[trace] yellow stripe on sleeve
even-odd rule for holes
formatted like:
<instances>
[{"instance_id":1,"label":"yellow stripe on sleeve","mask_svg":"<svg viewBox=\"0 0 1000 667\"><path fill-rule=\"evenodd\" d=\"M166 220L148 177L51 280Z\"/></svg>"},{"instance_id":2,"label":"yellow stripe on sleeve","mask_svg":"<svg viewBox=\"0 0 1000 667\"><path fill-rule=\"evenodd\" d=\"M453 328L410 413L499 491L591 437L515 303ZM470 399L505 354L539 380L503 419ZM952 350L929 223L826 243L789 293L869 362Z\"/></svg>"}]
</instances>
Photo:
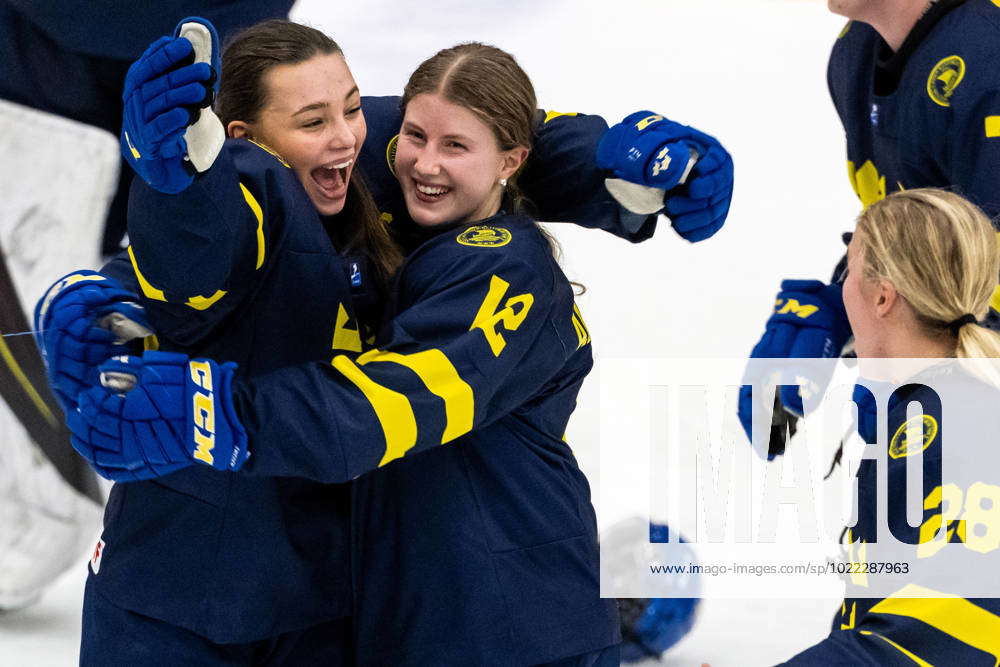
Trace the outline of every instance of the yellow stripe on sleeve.
<instances>
[{"instance_id":1,"label":"yellow stripe on sleeve","mask_svg":"<svg viewBox=\"0 0 1000 667\"><path fill-rule=\"evenodd\" d=\"M1000 137L1000 115L994 115L985 117L985 136L988 138Z\"/></svg>"},{"instance_id":2,"label":"yellow stripe on sleeve","mask_svg":"<svg viewBox=\"0 0 1000 667\"><path fill-rule=\"evenodd\" d=\"M332 365L359 389L372 406L381 425L386 442L386 451L379 463L379 467L401 457L416 444L417 427L412 408L406 396L383 386L370 379L355 363L345 356L339 355L332 360Z\"/></svg>"},{"instance_id":3,"label":"yellow stripe on sleeve","mask_svg":"<svg viewBox=\"0 0 1000 667\"><path fill-rule=\"evenodd\" d=\"M362 365L372 362L393 362L408 368L418 376L430 392L441 398L445 402L446 426L442 435L441 444L446 443L472 430L474 417L474 394L471 386L462 379L454 366L444 353L436 348L407 355L377 350L371 350L358 358L358 364Z\"/></svg>"},{"instance_id":4,"label":"yellow stripe on sleeve","mask_svg":"<svg viewBox=\"0 0 1000 667\"><path fill-rule=\"evenodd\" d=\"M544 119L542 124L546 124L555 118L566 116L573 117L579 114L576 112L567 112L547 111Z\"/></svg>"},{"instance_id":5,"label":"yellow stripe on sleeve","mask_svg":"<svg viewBox=\"0 0 1000 667\"><path fill-rule=\"evenodd\" d=\"M28 396L38 411L53 429L58 427L58 422L46 403L32 384L15 358L2 336L0 336L0 355L17 381Z\"/></svg>"},{"instance_id":6,"label":"yellow stripe on sleeve","mask_svg":"<svg viewBox=\"0 0 1000 667\"><path fill-rule=\"evenodd\" d=\"M893 596L883 599L870 609L870 613L888 614L914 618L968 645L988 653L1000 662L1000 617L959 596L941 593L913 584L908 584Z\"/></svg>"},{"instance_id":7,"label":"yellow stripe on sleeve","mask_svg":"<svg viewBox=\"0 0 1000 667\"><path fill-rule=\"evenodd\" d=\"M264 262L265 256L265 242L263 230L263 216L262 209L258 202L250 191L240 182L240 187L244 197L248 205L256 217L257 223L257 229L256 233L257 241L257 257L255 269L260 269Z\"/></svg>"},{"instance_id":8,"label":"yellow stripe on sleeve","mask_svg":"<svg viewBox=\"0 0 1000 667\"><path fill-rule=\"evenodd\" d=\"M166 302L167 300L163 291L156 288L148 282L139 269L132 246L129 244L127 250L133 269L143 294L149 299Z\"/></svg>"},{"instance_id":9,"label":"yellow stripe on sleeve","mask_svg":"<svg viewBox=\"0 0 1000 667\"><path fill-rule=\"evenodd\" d=\"M196 296L190 297L184 304L196 310L203 311L209 308L227 294L227 292L222 290L217 290L211 297Z\"/></svg>"},{"instance_id":10,"label":"yellow stripe on sleeve","mask_svg":"<svg viewBox=\"0 0 1000 667\"><path fill-rule=\"evenodd\" d=\"M1000 311L1000 284L994 290L990 300L990 305L993 310Z\"/></svg>"},{"instance_id":11,"label":"yellow stripe on sleeve","mask_svg":"<svg viewBox=\"0 0 1000 667\"><path fill-rule=\"evenodd\" d=\"M880 634L863 630L860 634L867 636L873 636L882 640L895 648L912 660L921 667L934 667L933 665L917 656L897 643Z\"/></svg>"}]
</instances>

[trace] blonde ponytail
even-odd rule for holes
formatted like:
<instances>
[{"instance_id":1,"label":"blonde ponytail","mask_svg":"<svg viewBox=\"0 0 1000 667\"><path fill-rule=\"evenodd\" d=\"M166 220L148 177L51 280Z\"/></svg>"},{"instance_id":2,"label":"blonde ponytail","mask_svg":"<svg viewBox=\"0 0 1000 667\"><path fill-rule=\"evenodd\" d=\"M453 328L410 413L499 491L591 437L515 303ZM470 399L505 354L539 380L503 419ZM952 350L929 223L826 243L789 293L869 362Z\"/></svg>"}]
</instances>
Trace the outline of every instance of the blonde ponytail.
<instances>
[{"instance_id":1,"label":"blonde ponytail","mask_svg":"<svg viewBox=\"0 0 1000 667\"><path fill-rule=\"evenodd\" d=\"M938 189L926 188L897 192L869 206L858 218L857 232L867 279L890 281L913 309L918 322L928 336L935 338L948 337L954 340L955 356L969 358L1000 358L1000 335L969 320L983 321L989 311L991 298L1000 274L1000 248L995 230L987 217L978 207L956 194Z\"/></svg>"}]
</instances>

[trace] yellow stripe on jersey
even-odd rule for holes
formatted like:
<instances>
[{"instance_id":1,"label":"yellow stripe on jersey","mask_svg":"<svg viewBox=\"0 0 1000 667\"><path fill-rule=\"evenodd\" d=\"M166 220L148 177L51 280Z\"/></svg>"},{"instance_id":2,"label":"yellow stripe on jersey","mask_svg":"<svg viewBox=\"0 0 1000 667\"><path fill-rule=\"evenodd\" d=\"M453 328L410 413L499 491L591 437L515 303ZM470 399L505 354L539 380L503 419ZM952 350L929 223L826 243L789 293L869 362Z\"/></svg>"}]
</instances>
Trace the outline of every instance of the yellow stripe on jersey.
<instances>
[{"instance_id":1,"label":"yellow stripe on jersey","mask_svg":"<svg viewBox=\"0 0 1000 667\"><path fill-rule=\"evenodd\" d=\"M142 293L148 298L152 300L163 301L167 301L163 291L156 288L150 284L143 275L140 270L137 263L132 246L129 244L127 250L131 263Z\"/></svg>"},{"instance_id":2,"label":"yellow stripe on jersey","mask_svg":"<svg viewBox=\"0 0 1000 667\"><path fill-rule=\"evenodd\" d=\"M582 315L577 305L574 302L573 311L571 318L574 329L578 338L578 345L576 349L579 349L591 341L591 338L588 330L583 320Z\"/></svg>"},{"instance_id":3,"label":"yellow stripe on jersey","mask_svg":"<svg viewBox=\"0 0 1000 667\"><path fill-rule=\"evenodd\" d=\"M840 627L841 630L850 630L855 628L856 622L856 616L857 604L856 602L852 602L851 612L847 622L841 622ZM842 618L847 615L846 601L842 602L841 617Z\"/></svg>"},{"instance_id":4,"label":"yellow stripe on jersey","mask_svg":"<svg viewBox=\"0 0 1000 667\"><path fill-rule=\"evenodd\" d=\"M1000 284L994 290L990 300L990 305L993 310L1000 311Z\"/></svg>"},{"instance_id":5,"label":"yellow stripe on jersey","mask_svg":"<svg viewBox=\"0 0 1000 667\"><path fill-rule=\"evenodd\" d=\"M227 292L222 290L217 290L211 297L196 296L190 297L184 304L196 310L203 311L209 308L227 294Z\"/></svg>"},{"instance_id":6,"label":"yellow stripe on jersey","mask_svg":"<svg viewBox=\"0 0 1000 667\"><path fill-rule=\"evenodd\" d=\"M1000 137L1000 115L994 115L985 117L985 134L986 138L991 138Z\"/></svg>"},{"instance_id":7,"label":"yellow stripe on jersey","mask_svg":"<svg viewBox=\"0 0 1000 667\"><path fill-rule=\"evenodd\" d=\"M877 168L870 160L866 160L861 166L856 168L853 162L848 161L848 174L852 187L865 208L872 204L885 198L887 193L885 177L879 173Z\"/></svg>"},{"instance_id":8,"label":"yellow stripe on jersey","mask_svg":"<svg viewBox=\"0 0 1000 667\"><path fill-rule=\"evenodd\" d=\"M878 633L863 630L860 634L864 635L877 637L895 648L912 660L921 667L933 667L933 665L917 656L897 643Z\"/></svg>"},{"instance_id":9,"label":"yellow stripe on jersey","mask_svg":"<svg viewBox=\"0 0 1000 667\"><path fill-rule=\"evenodd\" d=\"M1000 662L1000 617L959 596L941 593L913 584L908 584L895 595L880 601L870 609L870 613L889 614L914 618L968 645L988 653Z\"/></svg>"},{"instance_id":10,"label":"yellow stripe on jersey","mask_svg":"<svg viewBox=\"0 0 1000 667\"><path fill-rule=\"evenodd\" d=\"M350 318L343 304L341 302L338 306L338 310L336 318L334 335L331 349L358 352L362 352L362 347L359 329L352 329L347 327Z\"/></svg>"},{"instance_id":11,"label":"yellow stripe on jersey","mask_svg":"<svg viewBox=\"0 0 1000 667\"><path fill-rule=\"evenodd\" d=\"M251 192L240 182L240 187L244 197L248 205L254 214L257 221L257 228L256 232L257 244L257 257L255 269L260 269L263 264L265 257L265 242L263 230L263 215L261 207Z\"/></svg>"},{"instance_id":12,"label":"yellow stripe on jersey","mask_svg":"<svg viewBox=\"0 0 1000 667\"><path fill-rule=\"evenodd\" d=\"M566 116L571 117L579 115L577 112L572 112L568 113L553 111L547 111L543 124L545 124L558 117Z\"/></svg>"},{"instance_id":13,"label":"yellow stripe on jersey","mask_svg":"<svg viewBox=\"0 0 1000 667\"><path fill-rule=\"evenodd\" d=\"M363 372L355 363L345 356L339 355L333 359L332 365L359 389L372 406L381 425L386 443L385 453L379 463L379 467L401 457L416 444L417 427L412 408L406 396L376 383Z\"/></svg>"},{"instance_id":14,"label":"yellow stripe on jersey","mask_svg":"<svg viewBox=\"0 0 1000 667\"><path fill-rule=\"evenodd\" d=\"M445 404L446 424L440 443L446 443L472 430L474 417L474 395L471 386L462 379L454 366L444 353L437 349L432 349L407 355L377 350L369 351L357 359L358 366L373 362L393 362L410 369L420 378L430 392L441 398Z\"/></svg>"},{"instance_id":15,"label":"yellow stripe on jersey","mask_svg":"<svg viewBox=\"0 0 1000 667\"><path fill-rule=\"evenodd\" d=\"M58 427L58 421L49 408L14 357L3 337L0 335L0 355L17 381L28 396L38 411L53 429Z\"/></svg>"}]
</instances>

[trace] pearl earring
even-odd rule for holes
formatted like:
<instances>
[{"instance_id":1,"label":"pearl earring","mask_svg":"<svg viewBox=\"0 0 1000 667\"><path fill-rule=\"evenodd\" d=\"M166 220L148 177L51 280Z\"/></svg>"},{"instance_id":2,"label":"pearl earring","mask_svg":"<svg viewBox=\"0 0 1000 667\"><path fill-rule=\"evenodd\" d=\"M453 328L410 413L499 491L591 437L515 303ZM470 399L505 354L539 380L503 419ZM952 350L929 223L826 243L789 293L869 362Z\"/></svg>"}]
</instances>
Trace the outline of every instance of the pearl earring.
<instances>
[{"instance_id":1,"label":"pearl earring","mask_svg":"<svg viewBox=\"0 0 1000 667\"><path fill-rule=\"evenodd\" d=\"M499 184L503 187L505 188L506 187L508 182L506 178L503 178L499 179Z\"/></svg>"}]
</instances>

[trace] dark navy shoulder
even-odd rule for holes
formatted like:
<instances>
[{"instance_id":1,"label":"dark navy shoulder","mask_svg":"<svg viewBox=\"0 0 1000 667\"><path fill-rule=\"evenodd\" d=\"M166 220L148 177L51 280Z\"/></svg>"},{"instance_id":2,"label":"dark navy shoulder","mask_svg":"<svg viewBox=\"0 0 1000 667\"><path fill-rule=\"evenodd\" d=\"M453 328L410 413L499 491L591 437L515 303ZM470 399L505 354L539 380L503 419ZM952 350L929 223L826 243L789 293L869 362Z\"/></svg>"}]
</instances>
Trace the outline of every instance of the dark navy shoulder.
<instances>
[{"instance_id":1,"label":"dark navy shoulder","mask_svg":"<svg viewBox=\"0 0 1000 667\"><path fill-rule=\"evenodd\" d=\"M858 54L869 54L877 46L881 39L877 31L868 24L857 21L849 21L840 32L831 51L831 65L835 62L839 65L844 64L851 64L863 58Z\"/></svg>"},{"instance_id":2,"label":"dark navy shoulder","mask_svg":"<svg viewBox=\"0 0 1000 667\"><path fill-rule=\"evenodd\" d=\"M394 165L397 141L402 119L399 96L389 96L369 97L362 97L362 107L367 127L367 136L358 158L358 168L384 219L396 237L411 225L402 195L395 176Z\"/></svg>"},{"instance_id":3,"label":"dark navy shoulder","mask_svg":"<svg viewBox=\"0 0 1000 667\"><path fill-rule=\"evenodd\" d=\"M908 69L915 70L922 80L926 78L927 95L941 107L953 106L959 108L974 104L984 91L997 91L996 73L1000 60L1000 51L996 48L1000 35L1000 7L990 0L969 0L944 16L916 50Z\"/></svg>"},{"instance_id":4,"label":"dark navy shoulder","mask_svg":"<svg viewBox=\"0 0 1000 667\"><path fill-rule=\"evenodd\" d=\"M425 242L409 255L400 272L397 296L405 302L418 300L429 292L436 292L463 283L474 283L495 274L510 283L532 283L550 293L558 275L549 243L532 219L528 217L502 214L473 224L454 227L439 233Z\"/></svg>"},{"instance_id":5,"label":"dark navy shoulder","mask_svg":"<svg viewBox=\"0 0 1000 667\"><path fill-rule=\"evenodd\" d=\"M521 263L540 266L546 264L551 257L550 247L547 240L532 219L525 216L501 214L486 220L467 225L457 226L437 234L418 247L408 258L407 267L418 265L431 269L442 269L449 267L461 269L461 265L471 265L477 267Z\"/></svg>"},{"instance_id":6,"label":"dark navy shoulder","mask_svg":"<svg viewBox=\"0 0 1000 667\"><path fill-rule=\"evenodd\" d=\"M281 169L290 171L290 166L281 155L266 145L247 139L228 138L224 145L224 149L232 160L238 172L243 173L270 169L277 170Z\"/></svg>"},{"instance_id":7,"label":"dark navy shoulder","mask_svg":"<svg viewBox=\"0 0 1000 667\"><path fill-rule=\"evenodd\" d=\"M40 2L36 0L4 0L58 43L71 51L120 60L136 59L150 43L162 35L171 34L179 20L187 16L199 16L211 20L223 41L240 30L269 18L286 18L294 0L174 0L170 2L134 2L122 0L62 0L58 2Z\"/></svg>"}]
</instances>

